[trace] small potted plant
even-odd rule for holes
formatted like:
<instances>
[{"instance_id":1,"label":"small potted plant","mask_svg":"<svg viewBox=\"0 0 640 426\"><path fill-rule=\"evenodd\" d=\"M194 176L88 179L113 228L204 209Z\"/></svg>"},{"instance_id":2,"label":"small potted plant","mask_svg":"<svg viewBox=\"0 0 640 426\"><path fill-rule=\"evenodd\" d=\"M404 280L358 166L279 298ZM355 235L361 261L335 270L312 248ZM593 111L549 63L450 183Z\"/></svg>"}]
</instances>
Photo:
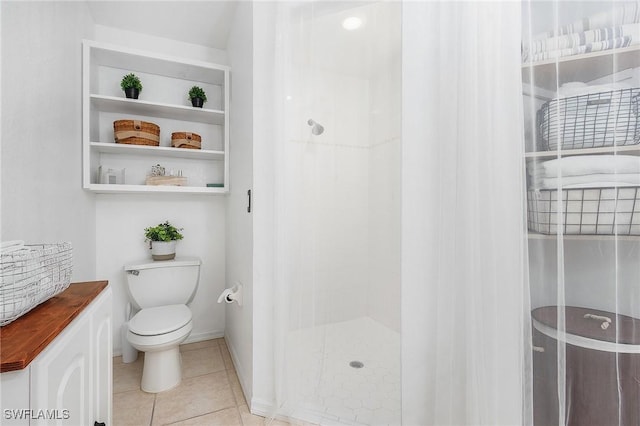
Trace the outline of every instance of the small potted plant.
<instances>
[{"instance_id":1,"label":"small potted plant","mask_svg":"<svg viewBox=\"0 0 640 426\"><path fill-rule=\"evenodd\" d=\"M127 98L138 99L139 94L142 89L142 85L140 80L135 74L131 73L124 76L121 81L121 87L125 94Z\"/></svg>"},{"instance_id":2,"label":"small potted plant","mask_svg":"<svg viewBox=\"0 0 640 426\"><path fill-rule=\"evenodd\" d=\"M192 103L192 106L202 108L207 99L206 95L203 89L197 86L193 86L188 93Z\"/></svg>"},{"instance_id":3,"label":"small potted plant","mask_svg":"<svg viewBox=\"0 0 640 426\"><path fill-rule=\"evenodd\" d=\"M183 239L183 235L179 232L183 229L179 229L170 224L168 220L163 223L161 223L156 226L145 228L145 233L146 241L149 241L153 260L170 260L175 258L175 248L177 240Z\"/></svg>"}]
</instances>

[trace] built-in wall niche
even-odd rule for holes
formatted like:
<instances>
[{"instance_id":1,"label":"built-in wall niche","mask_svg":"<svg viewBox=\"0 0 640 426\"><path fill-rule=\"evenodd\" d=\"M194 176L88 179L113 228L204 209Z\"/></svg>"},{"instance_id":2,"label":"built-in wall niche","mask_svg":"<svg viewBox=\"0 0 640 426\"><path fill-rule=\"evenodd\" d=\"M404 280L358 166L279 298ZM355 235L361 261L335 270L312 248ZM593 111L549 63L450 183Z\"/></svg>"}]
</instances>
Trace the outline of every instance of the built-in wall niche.
<instances>
[{"instance_id":1,"label":"built-in wall niche","mask_svg":"<svg viewBox=\"0 0 640 426\"><path fill-rule=\"evenodd\" d=\"M228 157L229 147L229 67L221 65L146 52L85 40L83 46L83 188L98 193L140 193L151 192L221 194L229 191ZM132 145L115 143L113 124L115 120L138 120L154 123L160 127L159 146ZM151 166L161 164L167 172L187 178L181 186L167 185L145 185L146 176L151 173ZM192 132L202 137L201 149L174 148L170 145L172 132ZM138 99L127 99L120 87L122 76L133 72L140 78L143 88ZM207 100L203 108L192 107L187 91L193 86L199 86L206 92ZM102 165L102 170L124 171L117 183L102 183L99 170Z\"/></svg>"}]
</instances>

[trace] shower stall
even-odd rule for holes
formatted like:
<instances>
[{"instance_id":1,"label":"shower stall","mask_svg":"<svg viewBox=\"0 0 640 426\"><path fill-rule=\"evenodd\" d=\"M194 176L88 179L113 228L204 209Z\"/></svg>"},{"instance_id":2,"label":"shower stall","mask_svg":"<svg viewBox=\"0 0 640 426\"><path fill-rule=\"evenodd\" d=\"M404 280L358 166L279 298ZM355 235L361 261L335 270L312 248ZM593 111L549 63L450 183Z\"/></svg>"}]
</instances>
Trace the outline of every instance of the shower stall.
<instances>
[{"instance_id":1,"label":"shower stall","mask_svg":"<svg viewBox=\"0 0 640 426\"><path fill-rule=\"evenodd\" d=\"M282 102L277 125L282 129L281 138L275 146L277 219L276 276L275 324L278 414L319 423L374 424L399 424L401 408L400 393L400 142L401 118L400 3L388 2L372 3L313 2L309 3L278 3L277 8L278 43L276 54L282 66L279 93Z\"/></svg>"}]
</instances>

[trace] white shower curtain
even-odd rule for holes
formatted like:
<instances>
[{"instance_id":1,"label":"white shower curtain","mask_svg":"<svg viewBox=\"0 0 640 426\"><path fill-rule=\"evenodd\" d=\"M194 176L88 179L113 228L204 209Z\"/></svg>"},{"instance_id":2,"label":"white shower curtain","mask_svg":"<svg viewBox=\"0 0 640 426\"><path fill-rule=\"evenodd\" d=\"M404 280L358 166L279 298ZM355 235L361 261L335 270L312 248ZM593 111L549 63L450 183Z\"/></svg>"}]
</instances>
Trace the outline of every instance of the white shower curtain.
<instances>
[{"instance_id":1,"label":"white shower curtain","mask_svg":"<svg viewBox=\"0 0 640 426\"><path fill-rule=\"evenodd\" d=\"M404 2L403 7L403 38L402 307L402 372L403 425L512 425L531 424L529 393L531 379L529 350L530 328L526 257L525 183L520 53L521 21L519 2Z\"/></svg>"},{"instance_id":2,"label":"white shower curtain","mask_svg":"<svg viewBox=\"0 0 640 426\"><path fill-rule=\"evenodd\" d=\"M584 425L636 425L640 423L640 388L639 384L640 346L640 208L636 208L640 194L639 119L640 82L640 1L527 1L523 7L523 68L526 133L530 235L529 242L529 260L533 332L533 411L535 424Z\"/></svg>"}]
</instances>

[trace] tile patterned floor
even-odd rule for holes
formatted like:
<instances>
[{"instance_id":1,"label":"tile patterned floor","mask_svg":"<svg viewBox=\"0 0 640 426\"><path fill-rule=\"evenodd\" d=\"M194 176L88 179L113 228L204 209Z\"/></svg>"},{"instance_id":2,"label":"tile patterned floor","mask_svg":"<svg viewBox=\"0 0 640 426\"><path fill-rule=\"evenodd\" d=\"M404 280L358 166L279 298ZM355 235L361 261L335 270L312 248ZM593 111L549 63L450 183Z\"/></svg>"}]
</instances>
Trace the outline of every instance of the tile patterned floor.
<instances>
[{"instance_id":1,"label":"tile patterned floor","mask_svg":"<svg viewBox=\"0 0 640 426\"><path fill-rule=\"evenodd\" d=\"M288 363L289 383L297 397L292 416L321 424L361 425L401 425L401 383L400 334L366 316L358 319L294 331L289 334L289 352L292 357ZM361 362L360 368L351 367L350 362Z\"/></svg>"},{"instance_id":2,"label":"tile patterned floor","mask_svg":"<svg viewBox=\"0 0 640 426\"><path fill-rule=\"evenodd\" d=\"M156 394L145 393L140 389L143 361L142 353L136 362L128 364L122 363L121 357L115 357L113 363L113 425L118 426L122 425L143 426L167 425L256 426L261 425L284 426L288 423L252 415L249 411L227 347L224 339L215 339L181 346L183 369L182 383L174 389Z\"/></svg>"}]
</instances>

